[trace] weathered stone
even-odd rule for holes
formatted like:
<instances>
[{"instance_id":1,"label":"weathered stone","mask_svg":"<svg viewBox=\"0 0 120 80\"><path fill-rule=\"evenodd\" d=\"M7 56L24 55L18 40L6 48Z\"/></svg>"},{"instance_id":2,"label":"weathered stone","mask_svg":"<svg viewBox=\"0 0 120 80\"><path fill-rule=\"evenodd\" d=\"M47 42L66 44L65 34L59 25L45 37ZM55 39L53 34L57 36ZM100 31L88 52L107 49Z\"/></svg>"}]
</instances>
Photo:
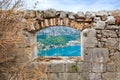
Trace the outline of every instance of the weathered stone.
<instances>
[{"instance_id":1,"label":"weathered stone","mask_svg":"<svg viewBox=\"0 0 120 80\"><path fill-rule=\"evenodd\" d=\"M113 48L117 48L118 49L119 44L117 43L119 43L117 38L108 38L106 42L106 47Z\"/></svg>"},{"instance_id":2,"label":"weathered stone","mask_svg":"<svg viewBox=\"0 0 120 80\"><path fill-rule=\"evenodd\" d=\"M104 29L106 25L104 21L98 21L96 22L98 23L94 24L94 28L97 29Z\"/></svg>"},{"instance_id":3,"label":"weathered stone","mask_svg":"<svg viewBox=\"0 0 120 80\"><path fill-rule=\"evenodd\" d=\"M75 19L74 14L75 13L69 12L68 14L68 18L74 20Z\"/></svg>"},{"instance_id":4,"label":"weathered stone","mask_svg":"<svg viewBox=\"0 0 120 80\"><path fill-rule=\"evenodd\" d=\"M89 75L88 77L89 73L87 72L82 72L81 74L80 72L79 79L77 80L89 80Z\"/></svg>"},{"instance_id":5,"label":"weathered stone","mask_svg":"<svg viewBox=\"0 0 120 80\"><path fill-rule=\"evenodd\" d=\"M96 37L96 30L94 29L86 29L82 31L83 37Z\"/></svg>"},{"instance_id":6,"label":"weathered stone","mask_svg":"<svg viewBox=\"0 0 120 80\"><path fill-rule=\"evenodd\" d=\"M117 80L119 79L116 79L117 75L117 73L115 72L105 72L107 73L102 73L102 76L103 80Z\"/></svg>"},{"instance_id":7,"label":"weathered stone","mask_svg":"<svg viewBox=\"0 0 120 80\"><path fill-rule=\"evenodd\" d=\"M66 75L65 79L62 80L79 80L79 74L77 73L65 73L65 77Z\"/></svg>"},{"instance_id":8,"label":"weathered stone","mask_svg":"<svg viewBox=\"0 0 120 80\"><path fill-rule=\"evenodd\" d=\"M87 18L86 17L85 22L92 22L92 18Z\"/></svg>"},{"instance_id":9,"label":"weathered stone","mask_svg":"<svg viewBox=\"0 0 120 80\"><path fill-rule=\"evenodd\" d=\"M115 24L115 18L112 16L108 16L107 19L107 21L106 21L108 25Z\"/></svg>"},{"instance_id":10,"label":"weathered stone","mask_svg":"<svg viewBox=\"0 0 120 80\"><path fill-rule=\"evenodd\" d=\"M52 18L56 17L56 10L54 9L48 9L44 11L44 18Z\"/></svg>"},{"instance_id":11,"label":"weathered stone","mask_svg":"<svg viewBox=\"0 0 120 80\"><path fill-rule=\"evenodd\" d=\"M102 21L106 21L107 20L107 16L102 16L101 19Z\"/></svg>"},{"instance_id":12,"label":"weathered stone","mask_svg":"<svg viewBox=\"0 0 120 80\"><path fill-rule=\"evenodd\" d=\"M55 14L59 16L59 18L63 18L62 19L67 17L67 12L61 11L59 11Z\"/></svg>"},{"instance_id":13,"label":"weathered stone","mask_svg":"<svg viewBox=\"0 0 120 80\"><path fill-rule=\"evenodd\" d=\"M89 80L102 80L101 74L99 73L90 73L89 76Z\"/></svg>"},{"instance_id":14,"label":"weathered stone","mask_svg":"<svg viewBox=\"0 0 120 80\"><path fill-rule=\"evenodd\" d=\"M92 63L92 72L97 72L95 73L104 72L106 71L106 64L100 63ZM97 53L96 52L96 54L97 54Z\"/></svg>"},{"instance_id":15,"label":"weathered stone","mask_svg":"<svg viewBox=\"0 0 120 80\"><path fill-rule=\"evenodd\" d=\"M98 11L96 14L97 17L108 16L108 12L106 11Z\"/></svg>"},{"instance_id":16,"label":"weathered stone","mask_svg":"<svg viewBox=\"0 0 120 80\"><path fill-rule=\"evenodd\" d=\"M112 30L115 29L120 29L120 27L116 25L110 25L106 26L106 29Z\"/></svg>"},{"instance_id":17,"label":"weathered stone","mask_svg":"<svg viewBox=\"0 0 120 80\"><path fill-rule=\"evenodd\" d=\"M90 12L88 10L85 14L85 17L88 18L94 18L95 17L95 13L94 12Z\"/></svg>"},{"instance_id":18,"label":"weathered stone","mask_svg":"<svg viewBox=\"0 0 120 80\"><path fill-rule=\"evenodd\" d=\"M66 63L66 72L77 72L78 66L77 68L77 63L75 62L70 62Z\"/></svg>"},{"instance_id":19,"label":"weathered stone","mask_svg":"<svg viewBox=\"0 0 120 80\"><path fill-rule=\"evenodd\" d=\"M60 62L56 63L57 62L53 63L50 64L50 68L49 72L64 72L65 70L65 63Z\"/></svg>"},{"instance_id":20,"label":"weathered stone","mask_svg":"<svg viewBox=\"0 0 120 80\"><path fill-rule=\"evenodd\" d=\"M99 17L94 17L94 22L102 21L101 20L101 18Z\"/></svg>"},{"instance_id":21,"label":"weathered stone","mask_svg":"<svg viewBox=\"0 0 120 80\"><path fill-rule=\"evenodd\" d=\"M97 38L93 37L81 37L83 38L82 41L82 46L85 48L90 48L98 46L97 45L97 41L98 43Z\"/></svg>"},{"instance_id":22,"label":"weathered stone","mask_svg":"<svg viewBox=\"0 0 120 80\"><path fill-rule=\"evenodd\" d=\"M109 72L114 72L118 70L115 68L117 68L115 63L113 62L109 62L111 63L107 63L107 69L106 67L108 73Z\"/></svg>"},{"instance_id":23,"label":"weathered stone","mask_svg":"<svg viewBox=\"0 0 120 80\"><path fill-rule=\"evenodd\" d=\"M84 22L84 19L76 19L76 21L80 22Z\"/></svg>"},{"instance_id":24,"label":"weathered stone","mask_svg":"<svg viewBox=\"0 0 120 80\"><path fill-rule=\"evenodd\" d=\"M36 18L39 20L43 20L43 12L41 11L36 11Z\"/></svg>"},{"instance_id":25,"label":"weathered stone","mask_svg":"<svg viewBox=\"0 0 120 80\"><path fill-rule=\"evenodd\" d=\"M114 38L118 36L117 35L115 31L111 30L102 30L102 33L104 37L110 37Z\"/></svg>"},{"instance_id":26,"label":"weathered stone","mask_svg":"<svg viewBox=\"0 0 120 80\"><path fill-rule=\"evenodd\" d=\"M74 16L78 19L85 18L85 16L83 12L79 12Z\"/></svg>"},{"instance_id":27,"label":"weathered stone","mask_svg":"<svg viewBox=\"0 0 120 80\"><path fill-rule=\"evenodd\" d=\"M118 41L119 47L118 49L120 50L120 37L119 39L119 43Z\"/></svg>"},{"instance_id":28,"label":"weathered stone","mask_svg":"<svg viewBox=\"0 0 120 80\"><path fill-rule=\"evenodd\" d=\"M82 39L82 43L83 47L95 47L97 44L96 32L95 29L87 29L83 30L81 35Z\"/></svg>"},{"instance_id":29,"label":"weathered stone","mask_svg":"<svg viewBox=\"0 0 120 80\"><path fill-rule=\"evenodd\" d=\"M52 80L60 80L59 75L58 73L52 73L49 75L49 79Z\"/></svg>"},{"instance_id":30,"label":"weathered stone","mask_svg":"<svg viewBox=\"0 0 120 80\"><path fill-rule=\"evenodd\" d=\"M78 62L77 64L78 72L91 72L91 63L83 62Z\"/></svg>"},{"instance_id":31,"label":"weathered stone","mask_svg":"<svg viewBox=\"0 0 120 80\"><path fill-rule=\"evenodd\" d=\"M120 39L120 28L118 31L118 36Z\"/></svg>"},{"instance_id":32,"label":"weathered stone","mask_svg":"<svg viewBox=\"0 0 120 80\"><path fill-rule=\"evenodd\" d=\"M101 62L105 63L105 62L109 61L109 52L107 48L95 48L93 49L92 58L93 62Z\"/></svg>"},{"instance_id":33,"label":"weathered stone","mask_svg":"<svg viewBox=\"0 0 120 80\"><path fill-rule=\"evenodd\" d=\"M24 11L24 18L30 18L31 17L32 18L36 16L36 12L32 10L26 10L28 11Z\"/></svg>"}]
</instances>

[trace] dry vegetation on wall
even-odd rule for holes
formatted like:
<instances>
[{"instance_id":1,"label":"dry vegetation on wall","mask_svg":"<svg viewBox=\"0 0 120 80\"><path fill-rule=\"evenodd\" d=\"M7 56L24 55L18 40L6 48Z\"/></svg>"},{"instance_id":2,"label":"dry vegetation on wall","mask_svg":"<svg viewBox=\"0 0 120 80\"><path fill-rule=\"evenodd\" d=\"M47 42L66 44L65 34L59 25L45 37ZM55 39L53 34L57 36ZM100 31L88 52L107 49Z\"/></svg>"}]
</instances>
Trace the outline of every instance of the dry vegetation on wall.
<instances>
[{"instance_id":1,"label":"dry vegetation on wall","mask_svg":"<svg viewBox=\"0 0 120 80\"><path fill-rule=\"evenodd\" d=\"M37 80L41 78L47 77L45 71L47 69L46 65L43 65L40 61L37 63L42 64L41 67L42 68L40 71L40 67L36 64L33 64L34 61L37 62L34 60L31 60L30 56L29 58L29 54L30 48L26 49L27 50L22 49L20 50L24 50L25 53L20 53L20 51L18 51L19 45L28 43L25 40L23 35L21 35L23 27L22 29L22 25L23 26L27 23L23 22L22 21L22 12L16 10L18 9L23 5L21 0L15 0L15 2L12 0L0 0L0 80ZM28 56L28 59L25 59L27 60L20 63L17 62L20 62L21 57L25 57L23 56Z\"/></svg>"}]
</instances>

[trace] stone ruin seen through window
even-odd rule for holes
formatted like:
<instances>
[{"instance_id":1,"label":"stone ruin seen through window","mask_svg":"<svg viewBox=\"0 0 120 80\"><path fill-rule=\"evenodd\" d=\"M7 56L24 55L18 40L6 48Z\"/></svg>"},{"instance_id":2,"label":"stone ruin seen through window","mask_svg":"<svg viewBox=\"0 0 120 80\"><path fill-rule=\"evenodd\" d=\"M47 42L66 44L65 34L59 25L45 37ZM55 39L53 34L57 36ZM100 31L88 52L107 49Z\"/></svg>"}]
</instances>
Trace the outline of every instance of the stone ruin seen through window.
<instances>
[{"instance_id":1,"label":"stone ruin seen through window","mask_svg":"<svg viewBox=\"0 0 120 80\"><path fill-rule=\"evenodd\" d=\"M81 56L81 35L80 30L79 30L65 26L51 26L53 27L46 28L41 30L37 32L37 55L40 57L44 57L42 56L49 57L59 57L57 56L62 57L76 57Z\"/></svg>"}]
</instances>

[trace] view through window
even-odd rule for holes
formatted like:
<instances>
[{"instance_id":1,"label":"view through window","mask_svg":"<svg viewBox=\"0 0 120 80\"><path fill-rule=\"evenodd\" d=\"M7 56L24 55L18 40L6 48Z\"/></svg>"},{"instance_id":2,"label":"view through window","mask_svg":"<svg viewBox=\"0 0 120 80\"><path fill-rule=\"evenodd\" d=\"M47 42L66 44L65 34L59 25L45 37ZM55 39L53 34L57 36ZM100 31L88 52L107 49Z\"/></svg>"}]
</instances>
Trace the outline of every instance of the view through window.
<instances>
[{"instance_id":1,"label":"view through window","mask_svg":"<svg viewBox=\"0 0 120 80\"><path fill-rule=\"evenodd\" d=\"M68 56L68 57L75 56L80 56L81 54L81 43L80 43L81 41L80 30L75 29L63 26L53 26L55 27L51 27L43 29L37 33L37 42L38 52L38 56L63 56L61 57Z\"/></svg>"}]
</instances>

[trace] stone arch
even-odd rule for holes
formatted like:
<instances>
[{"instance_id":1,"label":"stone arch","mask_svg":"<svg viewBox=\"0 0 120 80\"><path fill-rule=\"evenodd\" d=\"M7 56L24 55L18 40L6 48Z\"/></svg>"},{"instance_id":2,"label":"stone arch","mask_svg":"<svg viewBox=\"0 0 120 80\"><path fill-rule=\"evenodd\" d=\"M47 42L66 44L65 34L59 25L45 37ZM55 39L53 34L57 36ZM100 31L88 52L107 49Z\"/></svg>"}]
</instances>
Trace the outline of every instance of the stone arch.
<instances>
[{"instance_id":1,"label":"stone arch","mask_svg":"<svg viewBox=\"0 0 120 80\"><path fill-rule=\"evenodd\" d=\"M74 13L70 12L61 11L57 11L53 9L47 9L49 10L39 11L25 11L24 13L24 17L26 20L26 22L32 21L30 22L31 26L30 24L27 28L26 26L27 31L32 32L36 32L42 29L53 26L67 26L75 29L84 30L86 28L91 28L93 25L93 16L86 17L83 12Z\"/></svg>"}]
</instances>

